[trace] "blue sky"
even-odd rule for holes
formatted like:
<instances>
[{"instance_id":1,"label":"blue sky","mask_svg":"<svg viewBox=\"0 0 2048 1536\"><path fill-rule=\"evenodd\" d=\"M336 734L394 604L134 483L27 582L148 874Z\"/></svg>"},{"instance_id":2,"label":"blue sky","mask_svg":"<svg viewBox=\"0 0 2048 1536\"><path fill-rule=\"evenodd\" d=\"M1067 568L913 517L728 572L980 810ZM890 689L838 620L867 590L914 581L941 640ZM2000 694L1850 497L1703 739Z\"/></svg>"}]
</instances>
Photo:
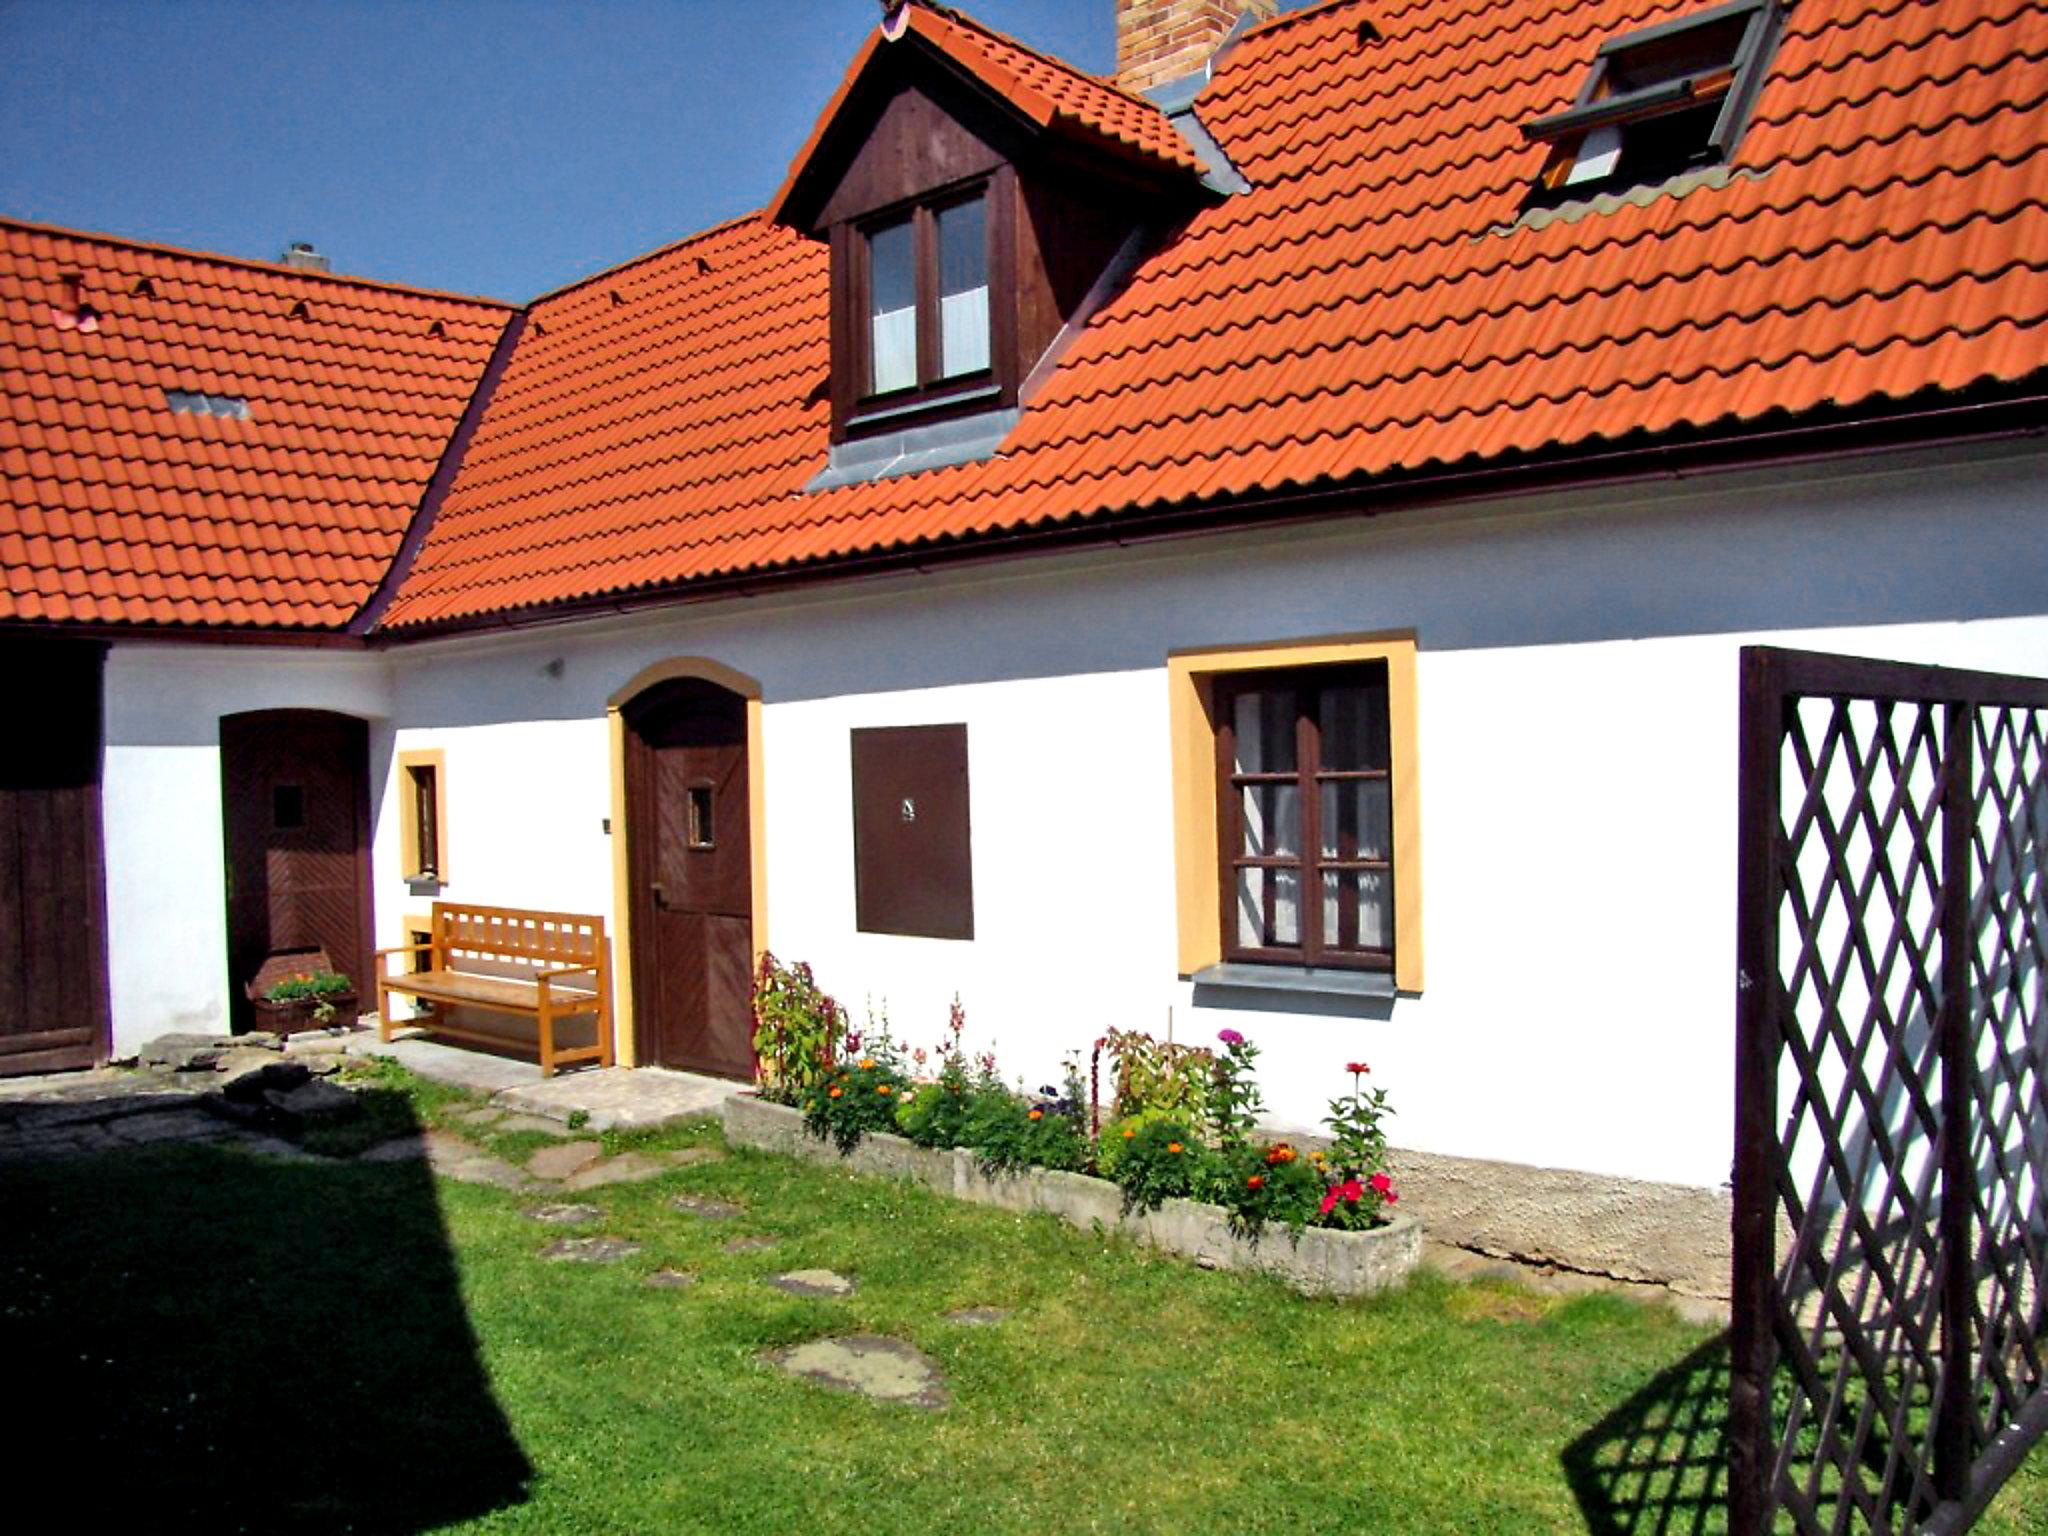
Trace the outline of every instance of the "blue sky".
<instances>
[{"instance_id":1,"label":"blue sky","mask_svg":"<svg viewBox=\"0 0 2048 1536\"><path fill-rule=\"evenodd\" d=\"M339 271L521 301L765 202L880 12L870 0L0 0L0 214L268 260L293 238L313 241ZM1113 0L972 0L967 8L991 25L1094 71L1113 67Z\"/></svg>"}]
</instances>

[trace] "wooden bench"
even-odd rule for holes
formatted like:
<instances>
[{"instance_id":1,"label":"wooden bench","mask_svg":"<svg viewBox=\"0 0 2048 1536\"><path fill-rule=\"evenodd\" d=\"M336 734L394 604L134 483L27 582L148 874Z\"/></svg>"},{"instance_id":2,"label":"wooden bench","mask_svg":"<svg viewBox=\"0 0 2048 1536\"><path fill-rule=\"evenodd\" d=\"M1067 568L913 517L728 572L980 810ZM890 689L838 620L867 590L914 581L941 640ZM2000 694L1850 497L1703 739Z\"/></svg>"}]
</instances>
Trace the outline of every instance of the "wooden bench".
<instances>
[{"instance_id":1,"label":"wooden bench","mask_svg":"<svg viewBox=\"0 0 2048 1536\"><path fill-rule=\"evenodd\" d=\"M594 1060L607 1067L613 1064L610 960L603 919L593 916L435 902L432 908L429 942L377 951L376 960L380 1036L388 1042L394 1027L389 997L396 992L433 1004L533 1017L537 1022L540 1065L545 1076L552 1076L561 1064ZM595 1024L595 1044L562 1049L555 1047L556 1021L588 1015ZM451 1026L437 1013L407 1024L458 1039L499 1046L504 1036ZM388 956L427 956L420 969L390 974Z\"/></svg>"}]
</instances>

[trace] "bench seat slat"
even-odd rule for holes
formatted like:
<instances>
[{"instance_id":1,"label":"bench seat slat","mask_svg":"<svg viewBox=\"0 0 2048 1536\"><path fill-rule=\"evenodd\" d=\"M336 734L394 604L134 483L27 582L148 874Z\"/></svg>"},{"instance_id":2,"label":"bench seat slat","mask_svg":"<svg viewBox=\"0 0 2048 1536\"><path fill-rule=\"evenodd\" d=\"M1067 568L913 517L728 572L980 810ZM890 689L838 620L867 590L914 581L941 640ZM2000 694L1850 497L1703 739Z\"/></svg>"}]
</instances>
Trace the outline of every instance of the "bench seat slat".
<instances>
[{"instance_id":1,"label":"bench seat slat","mask_svg":"<svg viewBox=\"0 0 2048 1536\"><path fill-rule=\"evenodd\" d=\"M425 999L529 1013L537 1008L538 986L533 981L440 970L410 973L392 978L386 983L390 990L409 993ZM555 982L549 989L556 1013L588 1011L596 1005L597 995L593 987Z\"/></svg>"}]
</instances>

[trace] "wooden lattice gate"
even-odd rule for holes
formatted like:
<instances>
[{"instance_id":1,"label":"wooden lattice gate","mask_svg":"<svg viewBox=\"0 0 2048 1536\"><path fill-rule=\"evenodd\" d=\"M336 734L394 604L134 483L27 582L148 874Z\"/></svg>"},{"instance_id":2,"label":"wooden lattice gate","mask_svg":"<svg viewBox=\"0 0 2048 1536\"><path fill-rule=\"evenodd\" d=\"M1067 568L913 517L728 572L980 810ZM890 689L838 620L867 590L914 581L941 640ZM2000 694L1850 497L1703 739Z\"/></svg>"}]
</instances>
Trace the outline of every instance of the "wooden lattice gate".
<instances>
[{"instance_id":1,"label":"wooden lattice gate","mask_svg":"<svg viewBox=\"0 0 2048 1536\"><path fill-rule=\"evenodd\" d=\"M1730 1512L1736 1534L1965 1531L2048 1424L2043 1285L2048 1276L2048 1088L2048 682L1750 647L1743 659Z\"/></svg>"}]
</instances>

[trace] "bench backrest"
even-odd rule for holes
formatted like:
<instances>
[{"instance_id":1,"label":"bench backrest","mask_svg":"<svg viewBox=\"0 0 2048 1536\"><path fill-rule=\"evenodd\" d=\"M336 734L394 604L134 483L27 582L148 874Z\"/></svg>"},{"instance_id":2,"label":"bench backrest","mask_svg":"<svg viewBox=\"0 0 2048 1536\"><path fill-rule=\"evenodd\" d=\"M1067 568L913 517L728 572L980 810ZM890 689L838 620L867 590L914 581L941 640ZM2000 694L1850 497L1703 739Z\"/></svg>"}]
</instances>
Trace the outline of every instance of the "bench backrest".
<instances>
[{"instance_id":1,"label":"bench backrest","mask_svg":"<svg viewBox=\"0 0 2048 1536\"><path fill-rule=\"evenodd\" d=\"M542 969L604 964L607 953L603 920L600 916L464 905L436 901L432 909L432 935L436 966L516 978ZM579 977L571 985L588 985Z\"/></svg>"}]
</instances>

